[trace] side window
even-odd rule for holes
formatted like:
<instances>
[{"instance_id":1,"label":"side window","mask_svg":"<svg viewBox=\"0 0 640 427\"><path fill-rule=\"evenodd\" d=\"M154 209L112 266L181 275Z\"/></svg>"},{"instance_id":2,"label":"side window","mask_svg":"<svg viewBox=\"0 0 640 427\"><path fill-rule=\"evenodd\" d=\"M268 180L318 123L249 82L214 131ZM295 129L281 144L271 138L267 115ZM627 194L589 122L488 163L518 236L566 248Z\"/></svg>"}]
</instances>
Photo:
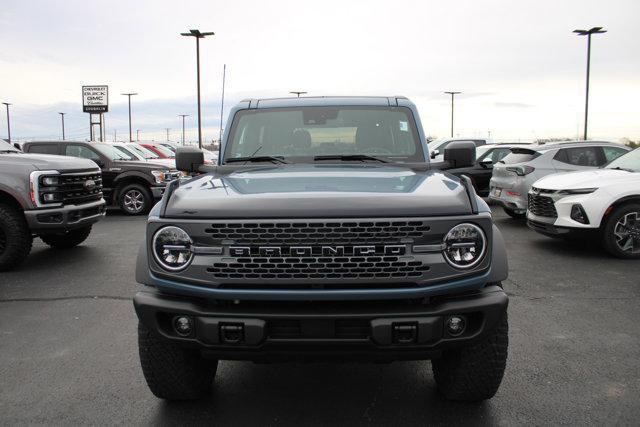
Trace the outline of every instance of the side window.
<instances>
[{"instance_id":1,"label":"side window","mask_svg":"<svg viewBox=\"0 0 640 427\"><path fill-rule=\"evenodd\" d=\"M569 163L569 161L567 155L567 150L565 149L560 149L555 155L553 159L557 161L565 163Z\"/></svg>"},{"instance_id":2,"label":"side window","mask_svg":"<svg viewBox=\"0 0 640 427\"><path fill-rule=\"evenodd\" d=\"M70 145L65 147L65 155L70 156L84 158L96 161L100 160L99 155L92 150L86 147L78 145Z\"/></svg>"},{"instance_id":3,"label":"side window","mask_svg":"<svg viewBox=\"0 0 640 427\"><path fill-rule=\"evenodd\" d=\"M602 147L607 164L608 163L614 160L627 152L627 151L621 148L616 147L612 147L606 146L608 147Z\"/></svg>"},{"instance_id":4,"label":"side window","mask_svg":"<svg viewBox=\"0 0 640 427\"><path fill-rule=\"evenodd\" d=\"M587 146L589 147L583 147L567 148L566 152L568 163L578 166L591 167L596 167L602 164L598 151L599 151L599 147Z\"/></svg>"},{"instance_id":5,"label":"side window","mask_svg":"<svg viewBox=\"0 0 640 427\"><path fill-rule=\"evenodd\" d=\"M478 147L486 144L486 141L484 140L473 140L473 141L477 148Z\"/></svg>"},{"instance_id":6,"label":"side window","mask_svg":"<svg viewBox=\"0 0 640 427\"><path fill-rule=\"evenodd\" d=\"M58 154L58 145L56 144L37 144L33 145L30 145L28 149L29 154L30 153L47 154Z\"/></svg>"},{"instance_id":7,"label":"side window","mask_svg":"<svg viewBox=\"0 0 640 427\"><path fill-rule=\"evenodd\" d=\"M511 153L510 149L506 148L496 148L498 149L494 149L491 153L491 158L493 163L495 164L501 160L507 155Z\"/></svg>"}]
</instances>

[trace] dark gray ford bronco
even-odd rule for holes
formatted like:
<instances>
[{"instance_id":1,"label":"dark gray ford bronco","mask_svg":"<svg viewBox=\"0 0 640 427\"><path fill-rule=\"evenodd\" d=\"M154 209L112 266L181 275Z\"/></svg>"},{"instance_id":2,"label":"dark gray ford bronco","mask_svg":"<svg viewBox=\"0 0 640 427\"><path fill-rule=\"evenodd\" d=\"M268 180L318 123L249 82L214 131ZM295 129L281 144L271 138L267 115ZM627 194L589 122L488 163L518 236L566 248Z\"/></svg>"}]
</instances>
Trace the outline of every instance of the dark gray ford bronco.
<instances>
[{"instance_id":1,"label":"dark gray ford bronco","mask_svg":"<svg viewBox=\"0 0 640 427\"><path fill-rule=\"evenodd\" d=\"M25 259L31 250L33 236L37 236L50 246L57 248L71 248L83 242L90 234L92 225L105 215L105 202L102 196L102 177L99 169L93 161L52 155L25 154L5 141L0 141L0 272L14 267Z\"/></svg>"},{"instance_id":2,"label":"dark gray ford bronco","mask_svg":"<svg viewBox=\"0 0 640 427\"><path fill-rule=\"evenodd\" d=\"M439 392L450 400L477 401L493 397L501 382L507 358L508 331L507 316L508 297L500 286L508 271L505 246L487 205L476 195L468 177L459 178L441 171L446 168L470 166L475 161L475 146L464 141L447 147L444 163L430 164L425 137L415 106L404 97L311 98L244 100L231 111L218 166L204 166L202 153L196 149L178 149L177 166L192 177L173 181L149 216L146 239L138 256L136 280L149 288L135 296L134 303L139 320L139 349L143 373L152 392L162 399L194 399L210 391L218 360L251 360L261 362L309 360L365 360L381 362L430 359Z\"/></svg>"}]
</instances>

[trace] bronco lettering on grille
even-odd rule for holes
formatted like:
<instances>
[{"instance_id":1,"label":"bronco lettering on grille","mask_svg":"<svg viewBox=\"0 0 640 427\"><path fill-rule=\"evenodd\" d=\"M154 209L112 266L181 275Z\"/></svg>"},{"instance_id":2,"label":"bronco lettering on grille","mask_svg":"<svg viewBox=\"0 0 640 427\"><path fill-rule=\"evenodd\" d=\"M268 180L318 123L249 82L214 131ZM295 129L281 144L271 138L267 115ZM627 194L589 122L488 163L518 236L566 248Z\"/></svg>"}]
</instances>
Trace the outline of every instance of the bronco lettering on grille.
<instances>
[{"instance_id":1,"label":"bronco lettering on grille","mask_svg":"<svg viewBox=\"0 0 640 427\"><path fill-rule=\"evenodd\" d=\"M292 246L288 247L276 246L266 246L252 247L246 246L230 247L230 255L234 257L248 257L255 256L268 257L291 256L298 257L319 256L332 257L348 255L362 256L378 254L391 255L404 255L406 252L406 245L386 245L382 246L368 245L363 246L321 246L315 247L309 246Z\"/></svg>"}]
</instances>

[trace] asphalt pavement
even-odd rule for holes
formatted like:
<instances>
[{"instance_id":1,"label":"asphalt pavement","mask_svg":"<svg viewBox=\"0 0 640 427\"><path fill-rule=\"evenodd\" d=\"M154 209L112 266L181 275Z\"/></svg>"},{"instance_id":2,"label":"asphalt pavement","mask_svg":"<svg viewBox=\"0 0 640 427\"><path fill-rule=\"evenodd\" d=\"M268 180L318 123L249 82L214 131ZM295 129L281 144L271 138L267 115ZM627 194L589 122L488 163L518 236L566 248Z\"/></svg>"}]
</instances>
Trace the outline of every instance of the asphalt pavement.
<instances>
[{"instance_id":1,"label":"asphalt pavement","mask_svg":"<svg viewBox=\"0 0 640 427\"><path fill-rule=\"evenodd\" d=\"M507 242L511 277L503 284L509 295L510 348L507 369L501 388L492 400L474 405L445 402L437 395L429 362L398 362L386 365L366 364L285 364L263 365L246 362L220 362L213 394L205 400L186 403L169 403L156 399L146 387L138 361L136 335L137 321L130 298L142 287L135 283L133 272L137 250L144 237L145 218L111 213L97 225L85 244L70 251L53 251L36 238L31 256L18 270L0 274L0 424L103 424L327 425L524 424L637 424L640 417L640 262L612 259L595 244L562 242L541 236L494 208L496 221Z\"/></svg>"}]
</instances>

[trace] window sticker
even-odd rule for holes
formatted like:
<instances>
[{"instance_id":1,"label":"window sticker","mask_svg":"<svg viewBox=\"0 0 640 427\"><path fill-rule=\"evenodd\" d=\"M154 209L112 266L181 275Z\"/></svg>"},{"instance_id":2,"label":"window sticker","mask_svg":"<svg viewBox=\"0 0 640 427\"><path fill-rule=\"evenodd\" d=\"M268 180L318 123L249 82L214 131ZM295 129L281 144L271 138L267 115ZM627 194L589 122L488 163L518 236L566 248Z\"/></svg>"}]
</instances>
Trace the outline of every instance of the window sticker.
<instances>
[{"instance_id":1,"label":"window sticker","mask_svg":"<svg viewBox=\"0 0 640 427\"><path fill-rule=\"evenodd\" d=\"M406 121L399 121L399 127L400 131L407 132L408 132L408 122Z\"/></svg>"}]
</instances>

